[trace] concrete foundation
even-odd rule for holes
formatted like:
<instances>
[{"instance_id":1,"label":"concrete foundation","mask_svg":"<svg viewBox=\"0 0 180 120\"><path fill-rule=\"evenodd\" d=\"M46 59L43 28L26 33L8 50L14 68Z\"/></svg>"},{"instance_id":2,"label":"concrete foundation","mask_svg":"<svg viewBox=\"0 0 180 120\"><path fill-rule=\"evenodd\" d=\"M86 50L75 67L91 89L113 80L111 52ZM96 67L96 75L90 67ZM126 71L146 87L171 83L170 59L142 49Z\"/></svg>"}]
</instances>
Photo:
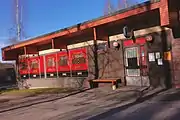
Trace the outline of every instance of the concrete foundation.
<instances>
[{"instance_id":1,"label":"concrete foundation","mask_svg":"<svg viewBox=\"0 0 180 120\"><path fill-rule=\"evenodd\" d=\"M58 88L56 87L61 88L78 88L89 87L88 80L87 82L86 78L79 78L81 77L77 78L68 77L64 78L55 78L39 79L29 79L28 78L27 83L30 87L30 89L39 88Z\"/></svg>"}]
</instances>

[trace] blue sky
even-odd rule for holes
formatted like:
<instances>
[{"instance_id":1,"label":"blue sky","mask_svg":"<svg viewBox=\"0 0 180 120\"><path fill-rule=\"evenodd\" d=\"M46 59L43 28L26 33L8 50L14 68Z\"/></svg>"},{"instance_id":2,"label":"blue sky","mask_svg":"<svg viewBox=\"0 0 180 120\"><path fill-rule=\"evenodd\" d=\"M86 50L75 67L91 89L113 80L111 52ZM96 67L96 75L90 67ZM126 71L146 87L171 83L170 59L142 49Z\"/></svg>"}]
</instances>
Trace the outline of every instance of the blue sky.
<instances>
[{"instance_id":1,"label":"blue sky","mask_svg":"<svg viewBox=\"0 0 180 120\"><path fill-rule=\"evenodd\" d=\"M105 0L22 0L24 5L23 12L24 27L25 35L28 37L34 37L40 35L60 29L66 27L85 21L102 16L104 13ZM14 20L13 15L15 8L14 10L13 4L13 0L1 0L0 9L0 17L1 15L0 24L0 43L1 47L5 45L7 45L9 36L10 36L10 28L12 28L14 24ZM137 3L142 2L148 0L130 0L128 1L133 1L133 3ZM118 0L112 0L113 5L117 7Z\"/></svg>"}]
</instances>

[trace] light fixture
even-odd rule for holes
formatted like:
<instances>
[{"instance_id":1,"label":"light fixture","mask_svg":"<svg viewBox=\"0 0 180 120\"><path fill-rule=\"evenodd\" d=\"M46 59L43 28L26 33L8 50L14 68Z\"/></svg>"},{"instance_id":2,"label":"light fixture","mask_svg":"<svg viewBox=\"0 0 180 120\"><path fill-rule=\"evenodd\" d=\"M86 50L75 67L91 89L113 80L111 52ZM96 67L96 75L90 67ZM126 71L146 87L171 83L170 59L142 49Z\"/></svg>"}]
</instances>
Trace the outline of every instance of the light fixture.
<instances>
[{"instance_id":1,"label":"light fixture","mask_svg":"<svg viewBox=\"0 0 180 120\"><path fill-rule=\"evenodd\" d=\"M152 42L153 41L153 37L150 35L149 35L145 37L146 41L148 42Z\"/></svg>"},{"instance_id":2,"label":"light fixture","mask_svg":"<svg viewBox=\"0 0 180 120\"><path fill-rule=\"evenodd\" d=\"M120 47L120 45L117 40L113 42L113 46L115 49L119 49Z\"/></svg>"}]
</instances>

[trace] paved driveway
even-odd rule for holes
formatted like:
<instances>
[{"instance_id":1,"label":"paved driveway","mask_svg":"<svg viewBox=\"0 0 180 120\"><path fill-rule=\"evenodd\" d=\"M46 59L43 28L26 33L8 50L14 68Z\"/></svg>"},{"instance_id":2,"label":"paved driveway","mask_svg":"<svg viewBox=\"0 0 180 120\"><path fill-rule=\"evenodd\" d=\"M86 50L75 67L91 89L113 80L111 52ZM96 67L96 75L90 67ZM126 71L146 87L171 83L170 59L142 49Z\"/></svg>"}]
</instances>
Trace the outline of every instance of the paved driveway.
<instances>
[{"instance_id":1,"label":"paved driveway","mask_svg":"<svg viewBox=\"0 0 180 120\"><path fill-rule=\"evenodd\" d=\"M110 87L104 87L102 88L94 89L75 95L71 96L51 102L44 103L24 108L13 110L8 112L0 113L0 120L68 120L72 119L76 120L81 119L83 120L89 118L107 111L111 109L116 107L121 106L126 103L126 101L137 96L137 90L136 92L134 88L127 88L117 89L116 91L112 91Z\"/></svg>"},{"instance_id":2,"label":"paved driveway","mask_svg":"<svg viewBox=\"0 0 180 120\"><path fill-rule=\"evenodd\" d=\"M163 92L159 94L155 94L154 98L147 99L144 101L136 101L130 98L136 98L137 94L136 90L127 88L117 90L113 91L109 88L99 88L91 90L75 95L71 96L51 102L48 102L32 106L14 110L8 112L0 113L0 120L180 120L180 90L174 89Z\"/></svg>"},{"instance_id":3,"label":"paved driveway","mask_svg":"<svg viewBox=\"0 0 180 120\"><path fill-rule=\"evenodd\" d=\"M167 91L166 91L159 94L150 99L147 100L143 102L134 102L123 106L117 107L116 107L105 112L96 116L92 117L89 119L87 120L102 120L100 119L107 120L180 120L180 90L176 89L172 89Z\"/></svg>"}]
</instances>

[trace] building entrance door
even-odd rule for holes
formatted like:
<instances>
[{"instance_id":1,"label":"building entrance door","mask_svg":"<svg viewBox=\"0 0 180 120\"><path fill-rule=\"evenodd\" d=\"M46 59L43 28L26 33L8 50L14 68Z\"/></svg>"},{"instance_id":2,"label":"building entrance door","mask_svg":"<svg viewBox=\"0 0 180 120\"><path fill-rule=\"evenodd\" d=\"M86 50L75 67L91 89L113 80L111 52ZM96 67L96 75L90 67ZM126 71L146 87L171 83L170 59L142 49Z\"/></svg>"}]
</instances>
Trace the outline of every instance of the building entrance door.
<instances>
[{"instance_id":1,"label":"building entrance door","mask_svg":"<svg viewBox=\"0 0 180 120\"><path fill-rule=\"evenodd\" d=\"M126 83L127 85L140 86L149 86L148 68L147 61L147 52L145 48L145 45L136 44L131 46L131 45L124 48L124 57L125 69L125 73Z\"/></svg>"},{"instance_id":2,"label":"building entrance door","mask_svg":"<svg viewBox=\"0 0 180 120\"><path fill-rule=\"evenodd\" d=\"M125 51L125 64L126 72L126 76L140 76L140 66L139 53L138 55L139 50L138 47L129 47L131 48L126 48Z\"/></svg>"}]
</instances>

